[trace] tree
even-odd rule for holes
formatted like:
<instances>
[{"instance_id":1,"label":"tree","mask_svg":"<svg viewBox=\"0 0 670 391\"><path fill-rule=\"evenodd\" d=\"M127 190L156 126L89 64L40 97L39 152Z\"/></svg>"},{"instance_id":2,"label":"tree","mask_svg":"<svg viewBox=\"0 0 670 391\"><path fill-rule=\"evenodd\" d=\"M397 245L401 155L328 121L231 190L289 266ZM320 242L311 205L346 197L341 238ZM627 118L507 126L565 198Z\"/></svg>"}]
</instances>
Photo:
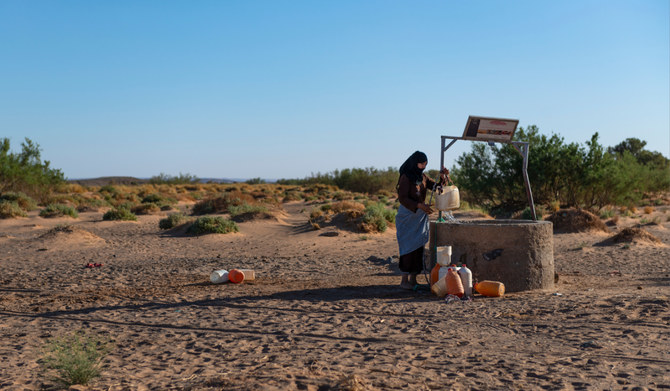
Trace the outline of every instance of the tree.
<instances>
[{"instance_id":1,"label":"tree","mask_svg":"<svg viewBox=\"0 0 670 391\"><path fill-rule=\"evenodd\" d=\"M27 137L21 145L21 153L17 154L10 152L10 140L4 137L0 143L0 193L11 191L25 193L44 202L48 197L55 187L65 181L63 173L58 169L50 168L50 162L46 161L42 162L40 149L38 144L33 142Z\"/></svg>"}]
</instances>

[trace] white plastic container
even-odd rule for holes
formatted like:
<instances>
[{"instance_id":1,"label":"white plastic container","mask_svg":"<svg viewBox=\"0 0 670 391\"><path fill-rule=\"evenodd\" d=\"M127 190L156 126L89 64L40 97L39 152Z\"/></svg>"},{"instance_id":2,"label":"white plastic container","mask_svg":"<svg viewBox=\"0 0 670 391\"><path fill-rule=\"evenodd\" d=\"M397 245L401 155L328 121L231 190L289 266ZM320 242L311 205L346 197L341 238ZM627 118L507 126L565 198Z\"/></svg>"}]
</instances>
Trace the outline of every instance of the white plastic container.
<instances>
[{"instance_id":1,"label":"white plastic container","mask_svg":"<svg viewBox=\"0 0 670 391\"><path fill-rule=\"evenodd\" d=\"M217 270L213 272L210 276L210 281L215 284L228 282L229 281L229 277L228 276L229 272L226 270L221 269L223 270Z\"/></svg>"},{"instance_id":2,"label":"white plastic container","mask_svg":"<svg viewBox=\"0 0 670 391\"><path fill-rule=\"evenodd\" d=\"M436 248L437 256L437 263L441 265L442 266L449 266L451 262L451 258L452 250L451 246L441 246Z\"/></svg>"},{"instance_id":3,"label":"white plastic container","mask_svg":"<svg viewBox=\"0 0 670 391\"><path fill-rule=\"evenodd\" d=\"M431 292L440 298L446 296L447 291L446 282L446 278L440 278L436 283L431 286ZM448 268L444 267L440 268L440 272L443 268L445 270Z\"/></svg>"},{"instance_id":4,"label":"white plastic container","mask_svg":"<svg viewBox=\"0 0 670 391\"><path fill-rule=\"evenodd\" d=\"M472 297L472 273L468 267L467 269L467 265L463 264L458 270L458 274L461 280L464 289L464 293L466 297Z\"/></svg>"},{"instance_id":5,"label":"white plastic container","mask_svg":"<svg viewBox=\"0 0 670 391\"><path fill-rule=\"evenodd\" d=\"M436 195L436 208L440 211L448 211L458 209L460 206L460 200L459 191L456 186L451 185L443 187L441 191Z\"/></svg>"},{"instance_id":6,"label":"white plastic container","mask_svg":"<svg viewBox=\"0 0 670 391\"><path fill-rule=\"evenodd\" d=\"M252 269L237 269L240 270L244 275L244 281L251 281L255 280L255 271Z\"/></svg>"}]
</instances>

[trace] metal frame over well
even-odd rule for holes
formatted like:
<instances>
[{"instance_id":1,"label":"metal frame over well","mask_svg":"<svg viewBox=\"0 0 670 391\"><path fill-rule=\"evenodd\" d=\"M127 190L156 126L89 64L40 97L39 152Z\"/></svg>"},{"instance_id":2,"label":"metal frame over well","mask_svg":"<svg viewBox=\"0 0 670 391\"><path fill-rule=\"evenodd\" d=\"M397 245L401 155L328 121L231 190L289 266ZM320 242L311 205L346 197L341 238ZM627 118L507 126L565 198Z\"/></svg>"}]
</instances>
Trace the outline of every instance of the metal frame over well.
<instances>
[{"instance_id":1,"label":"metal frame over well","mask_svg":"<svg viewBox=\"0 0 670 391\"><path fill-rule=\"evenodd\" d=\"M507 144L511 144L521 155L523 159L522 170L526 192L530 208L532 219L536 221L537 220L532 193L527 173L528 161L529 143L527 142L514 141L482 140L478 140L474 138L468 137L441 136L441 152L440 167L444 167L444 153L458 140L481 141L487 142L488 144L492 146L494 142ZM445 146L447 139L451 139L450 143Z\"/></svg>"}]
</instances>

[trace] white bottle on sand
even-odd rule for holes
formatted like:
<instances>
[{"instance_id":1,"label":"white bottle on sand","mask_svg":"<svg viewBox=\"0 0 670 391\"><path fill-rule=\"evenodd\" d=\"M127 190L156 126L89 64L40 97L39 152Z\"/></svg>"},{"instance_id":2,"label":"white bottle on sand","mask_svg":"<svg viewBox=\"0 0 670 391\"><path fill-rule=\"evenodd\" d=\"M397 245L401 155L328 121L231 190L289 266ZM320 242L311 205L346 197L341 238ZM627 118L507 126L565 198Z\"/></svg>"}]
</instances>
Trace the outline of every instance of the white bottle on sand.
<instances>
[{"instance_id":1,"label":"white bottle on sand","mask_svg":"<svg viewBox=\"0 0 670 391\"><path fill-rule=\"evenodd\" d=\"M472 273L465 263L458 269L458 274L461 280L464 290L464 296L468 297L472 296Z\"/></svg>"},{"instance_id":2,"label":"white bottle on sand","mask_svg":"<svg viewBox=\"0 0 670 391\"><path fill-rule=\"evenodd\" d=\"M215 284L227 282L229 281L229 274L227 270L217 270L213 272L210 276L210 281Z\"/></svg>"}]
</instances>

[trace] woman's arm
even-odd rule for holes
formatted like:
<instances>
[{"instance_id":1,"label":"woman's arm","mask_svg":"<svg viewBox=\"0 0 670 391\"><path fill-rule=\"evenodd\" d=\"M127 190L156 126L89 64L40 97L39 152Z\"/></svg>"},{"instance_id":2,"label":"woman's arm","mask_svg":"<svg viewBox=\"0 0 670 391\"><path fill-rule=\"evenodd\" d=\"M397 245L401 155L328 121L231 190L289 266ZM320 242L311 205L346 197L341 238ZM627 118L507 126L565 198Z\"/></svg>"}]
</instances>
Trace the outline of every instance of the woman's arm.
<instances>
[{"instance_id":1,"label":"woman's arm","mask_svg":"<svg viewBox=\"0 0 670 391\"><path fill-rule=\"evenodd\" d=\"M410 197L411 192L416 190L415 186L412 185L406 175L402 175L399 180L398 195L399 202L406 208L412 212L416 212L418 204L418 202Z\"/></svg>"}]
</instances>

